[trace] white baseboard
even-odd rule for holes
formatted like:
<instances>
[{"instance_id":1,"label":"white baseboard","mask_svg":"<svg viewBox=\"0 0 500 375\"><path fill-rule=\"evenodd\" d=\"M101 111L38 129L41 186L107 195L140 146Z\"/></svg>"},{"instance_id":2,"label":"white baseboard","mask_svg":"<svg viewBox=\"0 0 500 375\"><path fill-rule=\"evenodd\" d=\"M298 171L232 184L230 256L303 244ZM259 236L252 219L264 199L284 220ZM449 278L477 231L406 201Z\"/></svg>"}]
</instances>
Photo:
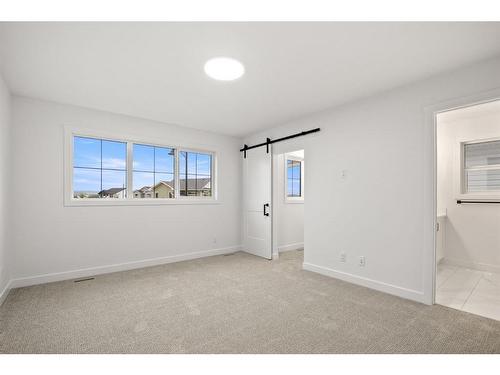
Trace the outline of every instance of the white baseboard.
<instances>
[{"instance_id":1,"label":"white baseboard","mask_svg":"<svg viewBox=\"0 0 500 375\"><path fill-rule=\"evenodd\" d=\"M441 264L455 266L460 267L482 271L496 273L500 273L500 266L491 264L483 263L476 262L445 257L438 263Z\"/></svg>"},{"instance_id":2,"label":"white baseboard","mask_svg":"<svg viewBox=\"0 0 500 375\"><path fill-rule=\"evenodd\" d=\"M355 275L308 263L303 263L303 269L321 274L327 276L335 278L379 291L418 302L425 303L424 294L418 291L401 287L383 282Z\"/></svg>"},{"instance_id":3,"label":"white baseboard","mask_svg":"<svg viewBox=\"0 0 500 375\"><path fill-rule=\"evenodd\" d=\"M7 297L9 293L11 288L12 288L12 282L10 281L8 281L6 285L2 291L0 291L0 306L1 306Z\"/></svg>"},{"instance_id":4,"label":"white baseboard","mask_svg":"<svg viewBox=\"0 0 500 375\"><path fill-rule=\"evenodd\" d=\"M203 251L178 255L163 257L149 259L110 265L67 271L13 279L10 282L10 288L16 288L59 281L74 279L116 272L142 268L164 264L177 262L236 252L241 250L242 245L230 247Z\"/></svg>"},{"instance_id":5,"label":"white baseboard","mask_svg":"<svg viewBox=\"0 0 500 375\"><path fill-rule=\"evenodd\" d=\"M294 243L285 245L278 246L278 252L292 251L295 250L303 249L304 247L304 243L302 242L298 243Z\"/></svg>"}]
</instances>

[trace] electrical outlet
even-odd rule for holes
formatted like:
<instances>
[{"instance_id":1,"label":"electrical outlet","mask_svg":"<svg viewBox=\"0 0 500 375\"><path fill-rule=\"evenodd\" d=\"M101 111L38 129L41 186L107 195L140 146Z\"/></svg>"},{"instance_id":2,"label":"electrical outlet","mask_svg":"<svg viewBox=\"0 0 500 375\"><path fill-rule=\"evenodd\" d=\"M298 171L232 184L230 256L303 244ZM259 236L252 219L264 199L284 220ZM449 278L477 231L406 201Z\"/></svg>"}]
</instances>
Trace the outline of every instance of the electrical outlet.
<instances>
[{"instance_id":1,"label":"electrical outlet","mask_svg":"<svg viewBox=\"0 0 500 375\"><path fill-rule=\"evenodd\" d=\"M345 264L346 260L346 254L347 253L343 252L340 254L340 262L344 262Z\"/></svg>"},{"instance_id":2,"label":"electrical outlet","mask_svg":"<svg viewBox=\"0 0 500 375\"><path fill-rule=\"evenodd\" d=\"M216 244L217 243L217 239L214 235L213 240L213 244Z\"/></svg>"},{"instance_id":3,"label":"electrical outlet","mask_svg":"<svg viewBox=\"0 0 500 375\"><path fill-rule=\"evenodd\" d=\"M359 265L360 267L364 267L366 263L365 261L365 257L364 256L360 256L359 259Z\"/></svg>"}]
</instances>

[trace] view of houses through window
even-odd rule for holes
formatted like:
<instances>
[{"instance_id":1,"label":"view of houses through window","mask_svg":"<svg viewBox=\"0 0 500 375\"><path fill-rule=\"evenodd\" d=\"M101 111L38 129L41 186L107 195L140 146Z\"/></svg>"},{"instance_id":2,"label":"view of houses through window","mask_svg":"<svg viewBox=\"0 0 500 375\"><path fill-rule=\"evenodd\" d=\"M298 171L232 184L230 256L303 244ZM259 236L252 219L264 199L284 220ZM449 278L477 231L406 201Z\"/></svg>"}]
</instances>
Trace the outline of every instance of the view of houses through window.
<instances>
[{"instance_id":1,"label":"view of houses through window","mask_svg":"<svg viewBox=\"0 0 500 375\"><path fill-rule=\"evenodd\" d=\"M193 152L181 151L179 154L179 188L181 196L211 196L211 172L212 158L210 154L208 154Z\"/></svg>"},{"instance_id":2,"label":"view of houses through window","mask_svg":"<svg viewBox=\"0 0 500 375\"><path fill-rule=\"evenodd\" d=\"M153 146L138 144L133 144L133 198L175 198L175 150L171 148Z\"/></svg>"},{"instance_id":3,"label":"view of houses through window","mask_svg":"<svg viewBox=\"0 0 500 375\"><path fill-rule=\"evenodd\" d=\"M85 137L73 136L73 198L81 199L90 198L127 198L127 177L130 172L132 179L132 189L129 198L165 198L169 199L182 196L212 197L212 168L213 158L211 153L184 151L177 152L174 148L164 147L135 143L131 143L130 147L132 154L132 166L127 169L127 142L115 141ZM176 173L176 158L178 154L179 164Z\"/></svg>"},{"instance_id":4,"label":"view of houses through window","mask_svg":"<svg viewBox=\"0 0 500 375\"><path fill-rule=\"evenodd\" d=\"M302 162L298 160L287 159L287 197L302 197L301 188L301 166Z\"/></svg>"},{"instance_id":5,"label":"view of houses through window","mask_svg":"<svg viewBox=\"0 0 500 375\"><path fill-rule=\"evenodd\" d=\"M127 158L127 144L123 142L105 140L82 137L74 137L73 175L74 191L73 197L78 198L126 198L127 180L126 162Z\"/></svg>"}]
</instances>

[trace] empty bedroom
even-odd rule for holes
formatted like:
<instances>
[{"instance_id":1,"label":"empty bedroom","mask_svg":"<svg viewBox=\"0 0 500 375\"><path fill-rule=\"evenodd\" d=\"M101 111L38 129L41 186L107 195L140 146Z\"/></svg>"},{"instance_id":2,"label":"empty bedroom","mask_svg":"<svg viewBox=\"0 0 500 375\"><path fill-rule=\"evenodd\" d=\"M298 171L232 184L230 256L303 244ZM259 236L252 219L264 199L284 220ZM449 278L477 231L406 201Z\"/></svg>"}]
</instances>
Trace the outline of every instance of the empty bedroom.
<instances>
[{"instance_id":1,"label":"empty bedroom","mask_svg":"<svg viewBox=\"0 0 500 375\"><path fill-rule=\"evenodd\" d=\"M88 4L71 9L69 18L51 16L37 4L32 17L6 12L0 23L0 360L20 367L59 359L81 373L95 371L99 361L111 372L120 367L134 373L173 362L203 371L216 365L240 365L249 373L284 370L279 363L303 371L337 359L351 368L382 359L385 363L448 364L451 357L421 354L461 354L453 364L458 367L498 365L500 350L500 131L500 21L489 19L410 20L406 17L343 19L280 17L198 17L160 18L161 10L152 18L94 10ZM356 354L360 356L314 356L310 354Z\"/></svg>"}]
</instances>

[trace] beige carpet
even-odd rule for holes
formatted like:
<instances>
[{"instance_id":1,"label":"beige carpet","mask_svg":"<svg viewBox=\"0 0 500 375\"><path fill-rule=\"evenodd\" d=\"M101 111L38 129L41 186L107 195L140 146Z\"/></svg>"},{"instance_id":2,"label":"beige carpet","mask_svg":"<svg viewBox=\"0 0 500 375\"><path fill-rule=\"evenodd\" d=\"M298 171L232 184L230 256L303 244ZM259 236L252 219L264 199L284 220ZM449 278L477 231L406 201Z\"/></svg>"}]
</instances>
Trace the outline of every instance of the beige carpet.
<instances>
[{"instance_id":1,"label":"beige carpet","mask_svg":"<svg viewBox=\"0 0 500 375\"><path fill-rule=\"evenodd\" d=\"M268 261L243 253L221 256L99 276L95 280L80 282L66 281L13 290L0 309L0 352L9 353L500 353L500 322L439 306L426 306L302 270L302 252L284 252L278 261Z\"/></svg>"}]
</instances>

